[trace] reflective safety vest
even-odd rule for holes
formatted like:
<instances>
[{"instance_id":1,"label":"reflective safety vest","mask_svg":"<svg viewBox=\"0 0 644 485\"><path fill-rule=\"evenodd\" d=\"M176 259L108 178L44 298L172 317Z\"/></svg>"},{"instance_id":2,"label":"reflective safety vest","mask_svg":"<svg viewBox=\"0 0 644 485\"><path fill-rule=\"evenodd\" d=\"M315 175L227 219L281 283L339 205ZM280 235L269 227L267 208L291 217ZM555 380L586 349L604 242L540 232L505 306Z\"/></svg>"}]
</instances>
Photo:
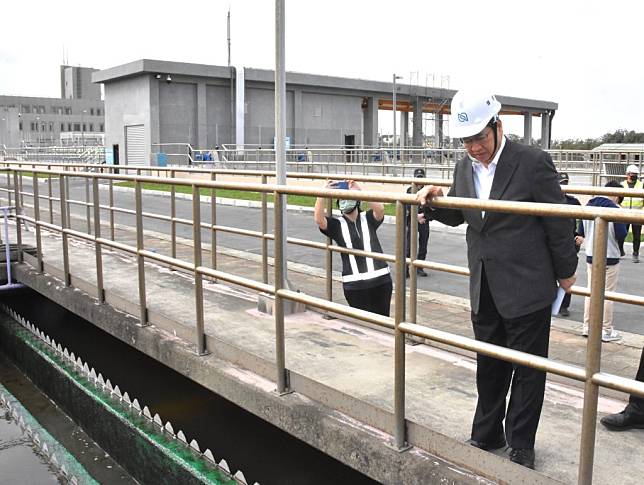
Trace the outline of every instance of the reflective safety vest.
<instances>
[{"instance_id":1,"label":"reflective safety vest","mask_svg":"<svg viewBox=\"0 0 644 485\"><path fill-rule=\"evenodd\" d=\"M637 197L625 197L621 204L621 208L634 209L642 209L644 206L644 199ZM633 188L634 189L643 189L644 185L641 180L637 180ZM628 181L624 180L621 185L625 188L629 189Z\"/></svg>"}]
</instances>

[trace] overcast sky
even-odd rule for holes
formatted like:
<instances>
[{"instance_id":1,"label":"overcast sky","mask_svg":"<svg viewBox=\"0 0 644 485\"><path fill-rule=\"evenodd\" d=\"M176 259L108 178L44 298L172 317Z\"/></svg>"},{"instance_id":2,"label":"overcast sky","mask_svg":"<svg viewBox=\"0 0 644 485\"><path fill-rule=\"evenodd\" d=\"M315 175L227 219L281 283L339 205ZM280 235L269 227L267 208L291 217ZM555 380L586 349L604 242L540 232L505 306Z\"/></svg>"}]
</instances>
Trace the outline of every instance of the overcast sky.
<instances>
[{"instance_id":1,"label":"overcast sky","mask_svg":"<svg viewBox=\"0 0 644 485\"><path fill-rule=\"evenodd\" d=\"M499 0L490 1L362 0L286 0L286 68L290 71L388 81L394 72L404 76L403 84L411 79L455 89L470 85L482 85L499 94L558 102L559 107L553 122L553 139L596 137L620 128L644 132L644 79L641 18L644 9L641 2L617 0L609 1L546 0L526 2ZM62 63L64 46L70 64L102 69L143 58L223 65L227 63L226 14L230 6L232 21L232 63L238 67L274 68L274 0L195 1L191 0L146 2L114 0L109 2L33 0L29 2L7 2L3 3L0 51L0 94L56 97L60 95L58 66ZM504 121L511 131L522 134L522 120ZM539 138L539 121L534 119L534 135Z\"/></svg>"}]
</instances>

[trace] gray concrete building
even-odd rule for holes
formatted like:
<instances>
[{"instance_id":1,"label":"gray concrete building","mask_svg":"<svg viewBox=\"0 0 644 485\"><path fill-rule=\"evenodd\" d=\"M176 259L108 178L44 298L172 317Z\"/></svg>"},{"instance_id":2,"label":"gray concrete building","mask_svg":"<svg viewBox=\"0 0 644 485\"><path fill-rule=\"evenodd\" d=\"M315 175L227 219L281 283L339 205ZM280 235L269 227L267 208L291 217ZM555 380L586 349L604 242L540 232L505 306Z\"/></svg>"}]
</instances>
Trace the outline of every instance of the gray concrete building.
<instances>
[{"instance_id":1,"label":"gray concrete building","mask_svg":"<svg viewBox=\"0 0 644 485\"><path fill-rule=\"evenodd\" d=\"M154 163L153 153L164 150L159 145L174 143L190 144L194 149L210 149L223 144L272 148L274 141L274 72L269 70L204 65L142 59L94 73L93 81L104 85L106 113L105 124L106 147L120 154L120 163ZM378 110L393 110L392 83L289 72L286 76L286 136L290 145L374 146L378 144ZM423 146L425 140L421 123L413 123L413 119L422 120L422 113L433 113L436 120L434 137L436 145L441 146L453 90L397 83L397 107L402 121L400 131L404 140L410 132L413 146ZM558 106L553 102L498 96L503 105L503 113L523 116L527 142L531 137L533 117L541 117L542 146L549 146L551 120Z\"/></svg>"},{"instance_id":2,"label":"gray concrete building","mask_svg":"<svg viewBox=\"0 0 644 485\"><path fill-rule=\"evenodd\" d=\"M96 69L79 67L61 66L61 98L0 95L0 144L10 148L41 146L59 146L71 140L78 144L96 144L102 137L104 130L104 103L101 99L100 85L92 84L90 76Z\"/></svg>"}]
</instances>

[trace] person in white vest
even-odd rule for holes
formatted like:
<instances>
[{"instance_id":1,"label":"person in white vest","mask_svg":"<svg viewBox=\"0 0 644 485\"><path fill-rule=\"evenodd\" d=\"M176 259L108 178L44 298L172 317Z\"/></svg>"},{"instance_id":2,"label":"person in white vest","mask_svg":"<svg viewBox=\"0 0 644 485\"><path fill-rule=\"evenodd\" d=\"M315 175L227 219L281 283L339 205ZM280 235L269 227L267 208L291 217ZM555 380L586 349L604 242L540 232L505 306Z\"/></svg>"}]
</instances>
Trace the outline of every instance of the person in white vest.
<instances>
[{"instance_id":1,"label":"person in white vest","mask_svg":"<svg viewBox=\"0 0 644 485\"><path fill-rule=\"evenodd\" d=\"M631 164L626 169L626 178L621 184L623 188L637 189L641 190L643 187L642 181L638 180L639 170L636 165ZM639 252L641 237L641 231L642 225L638 224L632 224L630 227L632 228L633 240L633 250L632 259L633 263L639 263ZM621 204L621 208L641 210L644 206L643 199L638 197L625 197ZM620 252L621 256L625 256L624 247L624 241L620 245ZM627 234L629 230L629 224L627 225Z\"/></svg>"},{"instance_id":2,"label":"person in white vest","mask_svg":"<svg viewBox=\"0 0 644 485\"><path fill-rule=\"evenodd\" d=\"M384 204L377 202L369 202L367 211L362 211L360 201L347 199L337 201L342 217L335 217L325 214L325 198L317 198L314 211L314 220L323 234L330 238L339 246L352 249L383 253L376 231L384 219ZM343 289L346 300L350 306L382 315L389 316L392 291L392 282L388 265L385 261L341 252ZM362 190L357 182L350 180L345 182L328 181L324 187L335 189Z\"/></svg>"}]
</instances>

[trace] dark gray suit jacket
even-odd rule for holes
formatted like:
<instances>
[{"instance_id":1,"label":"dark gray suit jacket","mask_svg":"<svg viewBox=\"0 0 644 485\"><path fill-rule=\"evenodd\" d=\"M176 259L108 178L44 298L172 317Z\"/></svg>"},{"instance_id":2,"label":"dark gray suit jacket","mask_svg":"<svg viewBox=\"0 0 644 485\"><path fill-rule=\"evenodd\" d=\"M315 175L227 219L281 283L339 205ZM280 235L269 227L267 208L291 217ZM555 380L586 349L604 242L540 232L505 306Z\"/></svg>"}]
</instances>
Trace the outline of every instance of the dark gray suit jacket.
<instances>
[{"instance_id":1,"label":"dark gray suit jacket","mask_svg":"<svg viewBox=\"0 0 644 485\"><path fill-rule=\"evenodd\" d=\"M433 218L453 227L467 221L468 262L470 273L470 295L472 311L478 314L479 307L482 269L484 265L490 291L498 311L503 318L516 318L544 308L553 302L556 295L557 279L572 277L578 265L574 242L570 235L570 220L565 218L539 217L487 211L484 218L479 210L461 210L436 208L433 214ZM567 204L558 182L556 169L549 154L541 150L505 140L506 144L498 162L489 199ZM467 156L457 162L454 172L454 182L447 196L476 198L472 162Z\"/></svg>"}]
</instances>

